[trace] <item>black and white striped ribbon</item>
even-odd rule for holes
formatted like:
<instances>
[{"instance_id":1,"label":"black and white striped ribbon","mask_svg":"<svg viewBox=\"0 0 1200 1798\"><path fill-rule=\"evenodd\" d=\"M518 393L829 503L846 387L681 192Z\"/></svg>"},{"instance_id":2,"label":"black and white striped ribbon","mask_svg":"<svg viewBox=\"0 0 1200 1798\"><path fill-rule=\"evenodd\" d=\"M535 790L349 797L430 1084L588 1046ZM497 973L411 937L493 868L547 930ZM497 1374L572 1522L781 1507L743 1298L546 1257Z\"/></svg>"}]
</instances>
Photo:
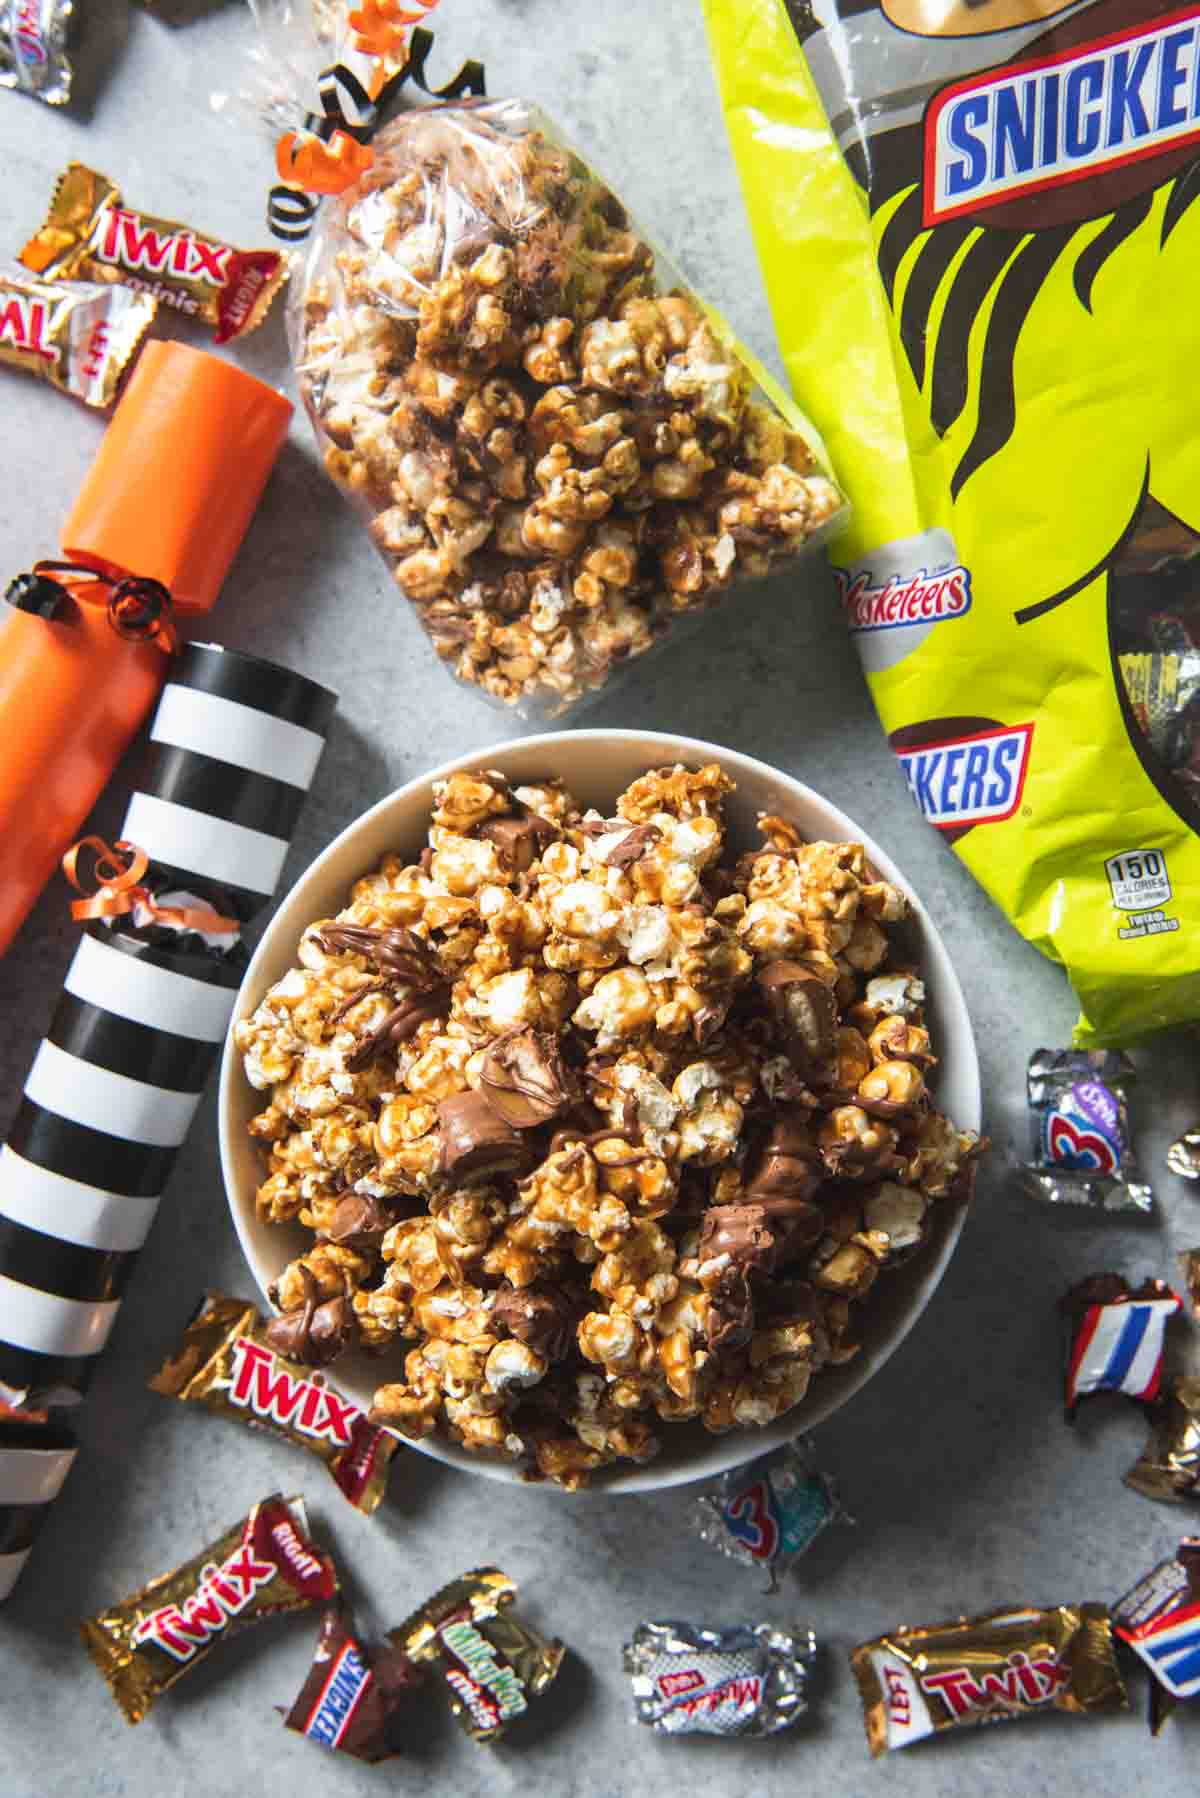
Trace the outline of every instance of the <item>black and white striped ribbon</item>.
<instances>
[{"instance_id":1,"label":"black and white striped ribbon","mask_svg":"<svg viewBox=\"0 0 1200 1798\"><path fill-rule=\"evenodd\" d=\"M183 943L150 942L118 921L87 925L46 1037L37 1052L9 1138L0 1150L0 1400L14 1406L54 1407L77 1403L111 1330L122 1295L227 1029L242 975L240 959L192 952ZM145 849L155 870L206 901L249 918L274 892L301 803L317 766L337 696L273 664L207 645L190 645L180 659L152 722L150 769L129 806L121 836ZM64 1478L71 1457L27 1445L4 1448L0 1437L0 1598L16 1576L30 1543L1 1544L27 1530L26 1510L51 1499L25 1496Z\"/></svg>"},{"instance_id":2,"label":"black and white striped ribbon","mask_svg":"<svg viewBox=\"0 0 1200 1798\"><path fill-rule=\"evenodd\" d=\"M0 1574L0 1603L9 1596L24 1566L47 1511L60 1489L74 1460L76 1449L69 1432L61 1425L0 1426Z\"/></svg>"}]
</instances>

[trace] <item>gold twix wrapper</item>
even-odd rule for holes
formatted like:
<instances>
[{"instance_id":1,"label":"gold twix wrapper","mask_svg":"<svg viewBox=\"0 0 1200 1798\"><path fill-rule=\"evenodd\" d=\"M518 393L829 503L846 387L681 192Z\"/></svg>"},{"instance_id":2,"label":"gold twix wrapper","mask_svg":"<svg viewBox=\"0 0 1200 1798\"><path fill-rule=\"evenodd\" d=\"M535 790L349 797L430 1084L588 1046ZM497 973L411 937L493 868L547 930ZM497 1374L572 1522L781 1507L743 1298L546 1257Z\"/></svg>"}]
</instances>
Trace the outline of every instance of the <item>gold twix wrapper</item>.
<instances>
[{"instance_id":1,"label":"gold twix wrapper","mask_svg":"<svg viewBox=\"0 0 1200 1798\"><path fill-rule=\"evenodd\" d=\"M0 362L30 373L92 406L103 409L114 403L122 375L155 317L155 298L126 288L81 282L49 283L0 271Z\"/></svg>"},{"instance_id":2,"label":"gold twix wrapper","mask_svg":"<svg viewBox=\"0 0 1200 1798\"><path fill-rule=\"evenodd\" d=\"M177 1352L148 1383L152 1390L268 1430L304 1448L324 1462L340 1492L367 1515L375 1510L383 1495L398 1442L394 1435L370 1422L365 1412L328 1383L324 1374L280 1354L271 1342L270 1327L252 1305L237 1299L210 1293L187 1329Z\"/></svg>"},{"instance_id":3,"label":"gold twix wrapper","mask_svg":"<svg viewBox=\"0 0 1200 1798\"><path fill-rule=\"evenodd\" d=\"M468 1735L478 1742L493 1742L511 1721L527 1710L530 1699L541 1695L555 1679L566 1651L559 1641L549 1641L510 1614L517 1587L500 1569L484 1567L467 1573L443 1587L388 1638L414 1662L430 1664L445 1685L452 1711Z\"/></svg>"},{"instance_id":4,"label":"gold twix wrapper","mask_svg":"<svg viewBox=\"0 0 1200 1798\"><path fill-rule=\"evenodd\" d=\"M303 1500L273 1494L253 1507L248 1516L193 1558L81 1625L81 1637L130 1723L140 1723L155 1700L222 1640L264 1617L329 1601L340 1588L333 1560L311 1539Z\"/></svg>"},{"instance_id":5,"label":"gold twix wrapper","mask_svg":"<svg viewBox=\"0 0 1200 1798\"><path fill-rule=\"evenodd\" d=\"M1104 1605L1085 1605L1004 1611L927 1627L901 1629L860 1646L850 1657L863 1705L869 1748L874 1757L945 1730L1015 1717L1049 1707L1085 1715L1127 1708L1127 1694L1114 1657L1111 1620Z\"/></svg>"}]
</instances>

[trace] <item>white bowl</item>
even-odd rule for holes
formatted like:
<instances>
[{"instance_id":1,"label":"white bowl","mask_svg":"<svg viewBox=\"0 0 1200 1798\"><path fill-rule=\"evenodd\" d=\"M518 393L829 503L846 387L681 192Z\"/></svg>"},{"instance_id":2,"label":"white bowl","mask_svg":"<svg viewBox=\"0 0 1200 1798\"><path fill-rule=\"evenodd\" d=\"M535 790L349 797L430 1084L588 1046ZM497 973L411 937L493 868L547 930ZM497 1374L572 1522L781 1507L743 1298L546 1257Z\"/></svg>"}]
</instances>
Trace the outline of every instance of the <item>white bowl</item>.
<instances>
[{"instance_id":1,"label":"white bowl","mask_svg":"<svg viewBox=\"0 0 1200 1798\"><path fill-rule=\"evenodd\" d=\"M582 804L610 813L616 796L646 768L681 761L695 766L716 760L738 784L726 807L730 840L739 848L756 845L755 818L762 811L782 813L808 838L860 841L881 873L907 891L913 904L934 1043L940 1057L935 1087L938 1103L963 1130L980 1128L980 1076L971 1026L959 982L937 930L889 856L849 819L810 788L758 761L700 740L634 730L578 730L528 737L472 751L440 766L383 799L344 830L296 883L271 921L244 977L234 1017L245 1018L293 963L304 927L345 907L352 883L397 848L416 859L428 828L432 783L456 771L495 766L516 784L559 775ZM662 1426L660 1455L645 1466L605 1470L594 1482L608 1492L640 1492L700 1480L769 1450L830 1415L855 1394L887 1360L920 1317L940 1281L962 1230L962 1208L934 1207L935 1231L918 1256L879 1281L864 1312L864 1347L851 1363L818 1374L807 1399L772 1426L714 1437L697 1424ZM252 1272L263 1292L312 1238L298 1226L267 1225L256 1216L254 1198L262 1163L245 1127L265 1101L246 1079L230 1033L225 1046L219 1100L221 1157L234 1223ZM519 1470L434 1436L412 1445L436 1459L493 1479L520 1480ZM336 1384L365 1407L383 1376L379 1361L358 1353L338 1360Z\"/></svg>"}]
</instances>

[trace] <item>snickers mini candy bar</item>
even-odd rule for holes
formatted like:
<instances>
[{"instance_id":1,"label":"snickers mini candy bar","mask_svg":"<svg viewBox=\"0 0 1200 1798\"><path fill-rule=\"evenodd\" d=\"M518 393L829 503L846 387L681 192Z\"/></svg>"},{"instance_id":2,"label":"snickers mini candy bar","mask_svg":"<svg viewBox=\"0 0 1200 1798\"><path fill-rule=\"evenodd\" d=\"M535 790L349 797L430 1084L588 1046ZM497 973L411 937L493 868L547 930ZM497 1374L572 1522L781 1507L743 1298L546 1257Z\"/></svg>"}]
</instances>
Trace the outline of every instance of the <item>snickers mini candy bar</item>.
<instances>
[{"instance_id":1,"label":"snickers mini candy bar","mask_svg":"<svg viewBox=\"0 0 1200 1798\"><path fill-rule=\"evenodd\" d=\"M80 1625L83 1641L130 1724L141 1722L155 1700L226 1638L269 1615L301 1609L332 1599L340 1587L332 1559L311 1539L303 1500L274 1494L254 1506L247 1517L191 1559Z\"/></svg>"},{"instance_id":2,"label":"snickers mini candy bar","mask_svg":"<svg viewBox=\"0 0 1200 1798\"><path fill-rule=\"evenodd\" d=\"M397 1648L390 1645L369 1656L354 1632L353 1622L341 1600L329 1608L323 1618L310 1670L290 1710L284 1716L285 1726L324 1747L370 1763L386 1760L399 1751L394 1738L394 1721L424 1677L418 1668Z\"/></svg>"},{"instance_id":3,"label":"snickers mini candy bar","mask_svg":"<svg viewBox=\"0 0 1200 1798\"><path fill-rule=\"evenodd\" d=\"M873 1757L951 1729L1016 1718L1050 1708L1087 1716L1127 1708L1127 1694L1114 1656L1111 1620L1105 1607L1096 1604L1002 1611L927 1627L904 1627L859 1646L849 1657L862 1702L869 1748Z\"/></svg>"},{"instance_id":4,"label":"snickers mini candy bar","mask_svg":"<svg viewBox=\"0 0 1200 1798\"><path fill-rule=\"evenodd\" d=\"M510 1612L517 1588L512 1580L497 1568L484 1566L448 1583L388 1636L391 1643L418 1665L427 1666L444 1687L452 1711L465 1732L478 1743L492 1743L550 1686L558 1674L565 1652L562 1642L545 1639Z\"/></svg>"},{"instance_id":5,"label":"snickers mini candy bar","mask_svg":"<svg viewBox=\"0 0 1200 1798\"><path fill-rule=\"evenodd\" d=\"M283 1318L266 1324L252 1304L210 1293L187 1328L178 1351L148 1383L154 1391L270 1431L319 1457L342 1494L365 1514L374 1511L383 1496L398 1439L369 1421L365 1413L328 1383L323 1373L290 1357L277 1345L276 1332Z\"/></svg>"}]
</instances>

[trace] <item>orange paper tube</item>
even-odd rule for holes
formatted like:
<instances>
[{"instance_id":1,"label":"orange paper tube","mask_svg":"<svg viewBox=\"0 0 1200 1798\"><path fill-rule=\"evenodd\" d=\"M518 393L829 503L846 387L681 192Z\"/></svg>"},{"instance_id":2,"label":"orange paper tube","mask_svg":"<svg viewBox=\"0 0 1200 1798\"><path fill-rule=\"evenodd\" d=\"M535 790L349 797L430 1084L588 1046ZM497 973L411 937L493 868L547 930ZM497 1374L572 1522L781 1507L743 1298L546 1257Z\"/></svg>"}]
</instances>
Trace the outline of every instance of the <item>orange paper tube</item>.
<instances>
[{"instance_id":1,"label":"orange paper tube","mask_svg":"<svg viewBox=\"0 0 1200 1798\"><path fill-rule=\"evenodd\" d=\"M246 530L288 428L292 407L282 395L217 357L177 343L153 342L143 352L61 534L64 557L112 577L147 576L168 587L181 622L211 608ZM6 950L148 714L170 670L169 657L155 644L125 640L113 630L105 606L74 601L68 618L53 621L13 609L0 627L0 952ZM57 577L71 591L71 577Z\"/></svg>"}]
</instances>

